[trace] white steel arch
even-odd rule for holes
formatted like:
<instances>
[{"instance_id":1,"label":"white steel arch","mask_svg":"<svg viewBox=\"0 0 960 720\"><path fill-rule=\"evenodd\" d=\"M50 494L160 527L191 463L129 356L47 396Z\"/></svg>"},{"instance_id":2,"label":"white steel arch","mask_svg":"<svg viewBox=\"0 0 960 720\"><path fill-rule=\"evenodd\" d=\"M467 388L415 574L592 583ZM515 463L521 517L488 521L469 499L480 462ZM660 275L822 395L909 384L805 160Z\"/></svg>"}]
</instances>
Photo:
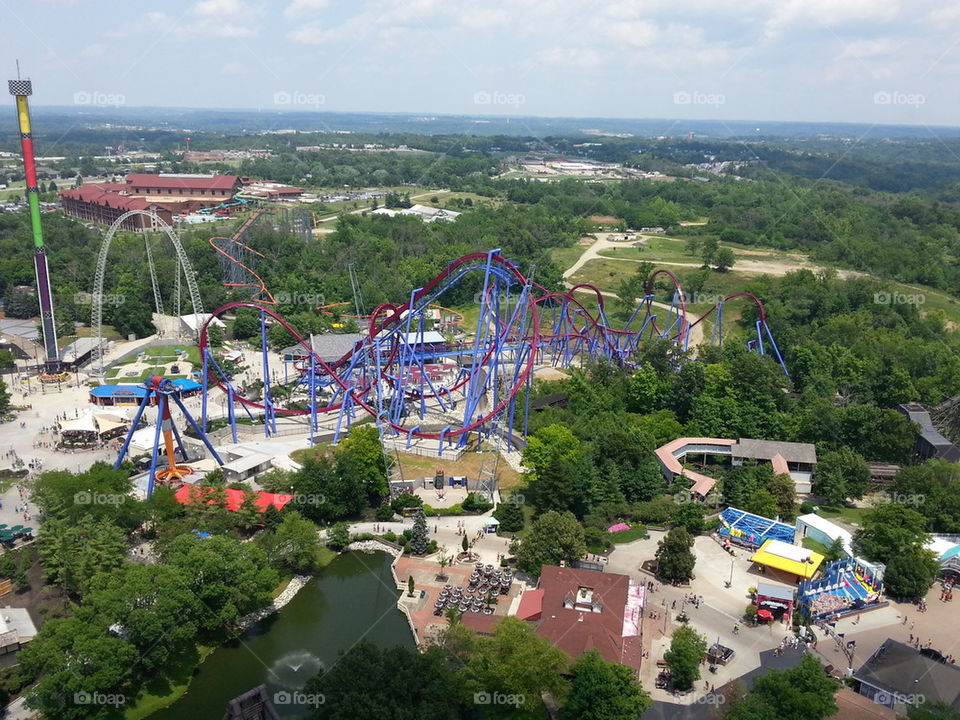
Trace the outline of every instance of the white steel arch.
<instances>
[{"instance_id":1,"label":"white steel arch","mask_svg":"<svg viewBox=\"0 0 960 720\"><path fill-rule=\"evenodd\" d=\"M194 314L203 314L202 303L193 270L189 260L174 229L155 213L147 210L133 210L125 213L116 219L106 232L101 244L97 262L93 294L91 299L92 309L92 334L97 340L93 353L91 363L99 372L103 373L103 352L102 319L103 291L107 258L111 243L116 233L126 220L134 216L143 216L151 218L153 229L163 231L171 241L178 261L177 276L177 286L181 269L185 278Z\"/></svg>"}]
</instances>

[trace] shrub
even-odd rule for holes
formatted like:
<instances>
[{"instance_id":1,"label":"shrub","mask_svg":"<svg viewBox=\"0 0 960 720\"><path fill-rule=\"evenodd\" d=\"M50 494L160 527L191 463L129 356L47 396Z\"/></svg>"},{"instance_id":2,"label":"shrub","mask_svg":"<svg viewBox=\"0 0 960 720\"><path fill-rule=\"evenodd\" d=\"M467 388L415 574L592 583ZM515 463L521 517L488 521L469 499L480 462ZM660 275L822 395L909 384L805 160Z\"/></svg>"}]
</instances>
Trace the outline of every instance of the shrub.
<instances>
[{"instance_id":1,"label":"shrub","mask_svg":"<svg viewBox=\"0 0 960 720\"><path fill-rule=\"evenodd\" d=\"M465 512L479 514L486 512L493 507L493 503L489 502L483 495L475 492L470 492L462 503L462 507Z\"/></svg>"},{"instance_id":2,"label":"shrub","mask_svg":"<svg viewBox=\"0 0 960 720\"><path fill-rule=\"evenodd\" d=\"M390 504L395 514L402 514L404 508L411 507L419 507L424 505L422 499L415 495L408 493L403 493L393 500Z\"/></svg>"},{"instance_id":3,"label":"shrub","mask_svg":"<svg viewBox=\"0 0 960 720\"><path fill-rule=\"evenodd\" d=\"M382 522L390 521L395 517L395 513L391 504L386 503L379 506L376 511L375 517L377 521Z\"/></svg>"},{"instance_id":4,"label":"shrub","mask_svg":"<svg viewBox=\"0 0 960 720\"><path fill-rule=\"evenodd\" d=\"M813 512L815 506L812 502L808 501L803 501L800 505L800 512L803 514L809 514Z\"/></svg>"},{"instance_id":5,"label":"shrub","mask_svg":"<svg viewBox=\"0 0 960 720\"><path fill-rule=\"evenodd\" d=\"M584 531L584 539L589 550L597 553L602 552L610 548L613 544L610 538L610 533L595 527L587 527Z\"/></svg>"},{"instance_id":6,"label":"shrub","mask_svg":"<svg viewBox=\"0 0 960 720\"><path fill-rule=\"evenodd\" d=\"M327 537L326 544L331 550L342 551L351 541L349 529L349 524L342 522L332 526L328 532Z\"/></svg>"}]
</instances>

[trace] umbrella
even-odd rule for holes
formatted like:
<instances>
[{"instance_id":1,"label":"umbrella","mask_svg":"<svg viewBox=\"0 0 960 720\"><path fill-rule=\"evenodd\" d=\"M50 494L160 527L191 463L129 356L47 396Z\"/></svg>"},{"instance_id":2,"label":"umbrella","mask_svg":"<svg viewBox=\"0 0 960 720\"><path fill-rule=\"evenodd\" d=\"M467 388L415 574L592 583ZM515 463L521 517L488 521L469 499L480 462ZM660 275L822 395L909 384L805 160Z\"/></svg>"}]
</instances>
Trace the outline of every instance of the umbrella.
<instances>
[{"instance_id":1,"label":"umbrella","mask_svg":"<svg viewBox=\"0 0 960 720\"><path fill-rule=\"evenodd\" d=\"M769 610L765 609L760 609L757 613L757 617L766 620L772 619L773 618L772 614Z\"/></svg>"}]
</instances>

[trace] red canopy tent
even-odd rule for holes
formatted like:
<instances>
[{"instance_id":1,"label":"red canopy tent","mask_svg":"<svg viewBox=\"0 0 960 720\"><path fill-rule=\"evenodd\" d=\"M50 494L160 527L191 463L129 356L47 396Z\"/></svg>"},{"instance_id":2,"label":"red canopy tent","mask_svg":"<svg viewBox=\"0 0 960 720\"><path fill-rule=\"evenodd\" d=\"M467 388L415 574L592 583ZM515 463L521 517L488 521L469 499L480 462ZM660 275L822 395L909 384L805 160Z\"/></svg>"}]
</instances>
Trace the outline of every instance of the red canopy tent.
<instances>
[{"instance_id":1,"label":"red canopy tent","mask_svg":"<svg viewBox=\"0 0 960 720\"><path fill-rule=\"evenodd\" d=\"M765 608L761 608L761 609L757 611L757 617L763 620L772 620L773 616L771 612Z\"/></svg>"},{"instance_id":2,"label":"red canopy tent","mask_svg":"<svg viewBox=\"0 0 960 720\"><path fill-rule=\"evenodd\" d=\"M254 502L258 512L264 512L271 504L279 511L293 499L294 495L271 493L261 491L256 493ZM178 502L185 505L203 501L205 497L212 493L215 489L211 487L203 487L192 485L183 485L176 493L175 497ZM226 497L225 507L235 513L242 504L247 494L241 490L229 488L224 490ZM207 500L207 504L214 504L214 498Z\"/></svg>"}]
</instances>

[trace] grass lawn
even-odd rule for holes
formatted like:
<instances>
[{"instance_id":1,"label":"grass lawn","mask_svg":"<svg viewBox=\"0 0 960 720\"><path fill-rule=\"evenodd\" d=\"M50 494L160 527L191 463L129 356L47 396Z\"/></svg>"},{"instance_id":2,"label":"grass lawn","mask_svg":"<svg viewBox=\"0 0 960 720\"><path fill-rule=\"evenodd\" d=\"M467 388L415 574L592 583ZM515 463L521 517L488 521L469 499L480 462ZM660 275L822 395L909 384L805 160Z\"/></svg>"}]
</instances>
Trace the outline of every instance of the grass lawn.
<instances>
[{"instance_id":1,"label":"grass lawn","mask_svg":"<svg viewBox=\"0 0 960 720\"><path fill-rule=\"evenodd\" d=\"M694 263L699 262L699 258L686 252L687 245L685 241L658 236L653 237L645 236L642 240L644 247L634 247L628 242L621 247L607 249L600 252L601 257L654 261L658 260L670 262L689 262Z\"/></svg>"},{"instance_id":2,"label":"grass lawn","mask_svg":"<svg viewBox=\"0 0 960 720\"><path fill-rule=\"evenodd\" d=\"M802 539L802 546L805 548L824 555L828 554L829 550L827 547L818 541L811 538L807 537Z\"/></svg>"},{"instance_id":3,"label":"grass lawn","mask_svg":"<svg viewBox=\"0 0 960 720\"><path fill-rule=\"evenodd\" d=\"M572 266L576 261L589 247L577 244L572 247L554 248L549 251L550 258L564 271Z\"/></svg>"},{"instance_id":4,"label":"grass lawn","mask_svg":"<svg viewBox=\"0 0 960 720\"><path fill-rule=\"evenodd\" d=\"M819 507L818 514L827 519L839 518L850 524L860 526L864 515L872 509L870 508L844 507L838 509Z\"/></svg>"},{"instance_id":5,"label":"grass lawn","mask_svg":"<svg viewBox=\"0 0 960 720\"><path fill-rule=\"evenodd\" d=\"M636 540L645 538L647 534L646 526L635 526L637 527L632 527L628 530L613 533L609 533L610 538L613 543L618 544L628 543Z\"/></svg>"},{"instance_id":6,"label":"grass lawn","mask_svg":"<svg viewBox=\"0 0 960 720\"><path fill-rule=\"evenodd\" d=\"M172 659L169 664L171 670L168 674L152 676L146 683L141 691L125 710L124 715L125 720L140 720L172 704L186 692L193 675L194 670L216 648L200 646Z\"/></svg>"}]
</instances>

